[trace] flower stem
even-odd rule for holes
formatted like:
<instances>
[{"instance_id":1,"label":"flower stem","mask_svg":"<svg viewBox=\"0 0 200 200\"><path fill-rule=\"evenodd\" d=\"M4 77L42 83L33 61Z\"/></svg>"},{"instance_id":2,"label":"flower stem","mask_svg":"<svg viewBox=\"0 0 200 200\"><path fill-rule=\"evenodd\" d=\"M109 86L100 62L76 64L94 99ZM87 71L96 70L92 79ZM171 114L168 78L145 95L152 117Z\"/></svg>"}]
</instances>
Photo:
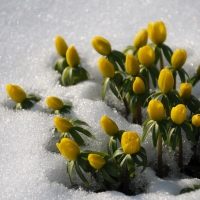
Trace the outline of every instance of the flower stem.
<instances>
[{"instance_id":1,"label":"flower stem","mask_svg":"<svg viewBox=\"0 0 200 200\"><path fill-rule=\"evenodd\" d=\"M130 113L130 111L128 103L126 98L124 96L123 101L126 111L126 112L127 117Z\"/></svg>"},{"instance_id":2,"label":"flower stem","mask_svg":"<svg viewBox=\"0 0 200 200\"><path fill-rule=\"evenodd\" d=\"M158 134L158 168L157 175L159 178L163 178L163 174L162 163L162 135L160 134Z\"/></svg>"},{"instance_id":3,"label":"flower stem","mask_svg":"<svg viewBox=\"0 0 200 200\"><path fill-rule=\"evenodd\" d=\"M141 105L142 104L138 103L135 110L135 113L133 113L133 123L137 124L142 125L142 116L141 109Z\"/></svg>"},{"instance_id":4,"label":"flower stem","mask_svg":"<svg viewBox=\"0 0 200 200\"><path fill-rule=\"evenodd\" d=\"M162 52L161 50L160 57L160 72L163 68L164 70L164 64L163 59Z\"/></svg>"},{"instance_id":5,"label":"flower stem","mask_svg":"<svg viewBox=\"0 0 200 200\"><path fill-rule=\"evenodd\" d=\"M180 167L181 173L183 169L183 155L182 142L182 136L180 136L179 141L179 149L178 162L178 166Z\"/></svg>"}]
</instances>

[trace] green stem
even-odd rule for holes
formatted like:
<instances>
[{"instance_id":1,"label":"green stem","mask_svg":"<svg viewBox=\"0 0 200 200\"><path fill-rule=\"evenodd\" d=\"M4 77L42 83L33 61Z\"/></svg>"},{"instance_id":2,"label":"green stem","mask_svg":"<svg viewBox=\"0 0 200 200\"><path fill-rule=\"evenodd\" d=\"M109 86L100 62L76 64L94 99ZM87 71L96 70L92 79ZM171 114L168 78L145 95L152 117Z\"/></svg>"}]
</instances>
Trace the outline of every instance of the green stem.
<instances>
[{"instance_id":1,"label":"green stem","mask_svg":"<svg viewBox=\"0 0 200 200\"><path fill-rule=\"evenodd\" d=\"M163 68L164 70L164 64L163 59L162 52L161 50L160 57L160 72Z\"/></svg>"},{"instance_id":2,"label":"green stem","mask_svg":"<svg viewBox=\"0 0 200 200\"><path fill-rule=\"evenodd\" d=\"M174 85L173 89L176 90L176 72L174 76L173 75L174 79Z\"/></svg>"},{"instance_id":3,"label":"green stem","mask_svg":"<svg viewBox=\"0 0 200 200\"><path fill-rule=\"evenodd\" d=\"M170 113L169 104L168 97L167 100L167 104L165 110L166 114L166 118L170 117Z\"/></svg>"},{"instance_id":4,"label":"green stem","mask_svg":"<svg viewBox=\"0 0 200 200\"><path fill-rule=\"evenodd\" d=\"M130 111L128 103L126 98L124 96L123 101L126 111L126 112L127 117L130 113Z\"/></svg>"},{"instance_id":5,"label":"green stem","mask_svg":"<svg viewBox=\"0 0 200 200\"><path fill-rule=\"evenodd\" d=\"M179 165L181 172L183 169L183 155L182 142L182 136L180 136L179 141L179 149L178 162L178 167Z\"/></svg>"},{"instance_id":6,"label":"green stem","mask_svg":"<svg viewBox=\"0 0 200 200\"><path fill-rule=\"evenodd\" d=\"M133 113L133 123L137 124L142 125L142 118L141 105L142 104L138 103L135 110L135 113Z\"/></svg>"},{"instance_id":7,"label":"green stem","mask_svg":"<svg viewBox=\"0 0 200 200\"><path fill-rule=\"evenodd\" d=\"M159 178L163 178L163 174L162 163L162 135L160 134L158 134L158 168L157 175Z\"/></svg>"},{"instance_id":8,"label":"green stem","mask_svg":"<svg viewBox=\"0 0 200 200\"><path fill-rule=\"evenodd\" d=\"M124 174L124 178L122 184L122 192L127 195L129 194L129 188L130 182L128 168L126 163L125 165Z\"/></svg>"}]
</instances>

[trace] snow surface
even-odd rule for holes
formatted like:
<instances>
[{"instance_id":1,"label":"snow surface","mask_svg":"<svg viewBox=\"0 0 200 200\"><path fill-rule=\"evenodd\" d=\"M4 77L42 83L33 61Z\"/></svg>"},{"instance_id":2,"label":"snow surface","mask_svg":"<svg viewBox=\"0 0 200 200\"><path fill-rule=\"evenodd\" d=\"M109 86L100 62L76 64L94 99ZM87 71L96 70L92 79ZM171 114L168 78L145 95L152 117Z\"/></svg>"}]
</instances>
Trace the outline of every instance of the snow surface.
<instances>
[{"instance_id":1,"label":"snow surface","mask_svg":"<svg viewBox=\"0 0 200 200\"><path fill-rule=\"evenodd\" d=\"M106 38L111 42L113 49L122 50L128 45L132 45L135 34L141 29L147 27L148 22L164 21L167 27L168 34L166 43L174 50L178 48L185 48L188 54L188 58L184 68L191 76L199 66L200 48L200 1L179 0L175 1L147 0L136 1L130 0L123 1L115 0L111 1L95 0L45 0L14 0L10 1L0 0L0 7L0 124L0 199L6 200L11 199L69 199L73 200L82 199L118 199L122 200L131 199L199 199L200 191L179 195L179 191L185 187L200 183L200 179L193 179L179 174L173 153L166 150L163 156L163 162L170 165L171 172L167 179L159 179L151 168L147 168L144 173L138 175L134 181L134 186L145 189L145 193L134 196L127 196L114 190L100 193L87 192L81 187L72 189L66 171L66 160L57 151L55 146L56 138L53 132L53 117L45 104L45 98L51 95L57 96L64 101L71 101L73 105L71 116L85 121L91 126L90 131L98 138L96 141L88 140L88 145L84 148L105 151L107 137L103 132L99 124L100 117L106 114L116 122L120 129L137 131L140 136L143 128L128 122L115 110L106 104L119 107L123 114L124 108L112 95L108 93L106 103L101 101L100 95L102 77L97 68L97 61L101 56L91 47L91 41L94 36L99 35ZM81 63L89 72L93 79L71 87L63 87L59 85L59 75L53 69L53 64L58 57L54 45L54 40L57 35L63 36L69 45L75 46L81 58ZM27 92L40 96L42 100L29 111L12 111L14 104L5 91L5 86L9 83L19 85ZM147 140L143 145L148 153L148 158L151 163L156 162L156 151L152 146L150 134ZM189 162L190 146L184 144L184 163ZM199 97L199 84L194 88L193 93ZM78 178L77 183L83 186Z\"/></svg>"}]
</instances>

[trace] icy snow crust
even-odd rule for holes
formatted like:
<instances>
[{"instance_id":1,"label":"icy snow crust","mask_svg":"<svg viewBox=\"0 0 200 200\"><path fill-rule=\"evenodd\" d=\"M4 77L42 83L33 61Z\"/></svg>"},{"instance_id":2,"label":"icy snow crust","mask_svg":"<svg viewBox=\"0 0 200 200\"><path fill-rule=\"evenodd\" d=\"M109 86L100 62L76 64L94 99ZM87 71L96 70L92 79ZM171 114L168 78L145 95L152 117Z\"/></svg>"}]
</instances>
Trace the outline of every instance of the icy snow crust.
<instances>
[{"instance_id":1,"label":"icy snow crust","mask_svg":"<svg viewBox=\"0 0 200 200\"><path fill-rule=\"evenodd\" d=\"M195 184L200 184L200 180L181 176L178 171L173 152L165 150L162 161L170 166L171 171L167 179L159 179L151 168L147 168L143 174L137 176L134 182L135 187L144 188L146 193L133 196L127 196L115 191L96 193L86 191L81 187L72 190L66 171L66 160L58 152L55 146L56 138L53 132L53 117L45 104L45 98L51 95L57 96L64 101L70 101L74 104L70 116L86 121L92 128L88 129L97 137L96 141L88 140L86 149L106 151L106 142L108 138L99 126L99 121L102 115L107 115L117 123L120 129L136 131L140 136L142 132L142 127L129 123L114 109L107 105L117 106L123 111L123 106L108 92L106 103L101 101L100 95L102 77L97 68L97 61L101 56L91 47L91 41L94 36L99 35L106 38L111 42L113 49L122 50L128 45L132 45L135 34L141 29L147 27L148 22L164 21L167 27L168 34L166 43L174 50L178 48L184 48L188 53L188 58L184 68L192 75L199 64L200 50L200 1L161 1L157 0L151 1L144 0L140 1L129 0L125 1L75 0L24 1L18 0L9 1L1 0L0 13L0 124L0 199L72 199L100 199L163 199L199 199L200 191L190 193L178 196L179 191L183 188ZM89 72L92 79L71 87L63 87L59 85L59 76L53 69L53 64L58 57L54 45L54 38L58 35L63 36L69 45L75 46L81 58L81 63ZM19 85L28 93L33 93L43 99L31 110L14 112L11 108L15 105L8 97L5 91L5 86L9 83ZM152 146L150 134L146 142L142 145L147 149L148 159L152 163L156 161L156 151ZM189 162L190 146L184 144L184 163ZM199 97L199 84L194 89L193 93ZM76 183L82 185L80 180L75 176Z\"/></svg>"}]
</instances>

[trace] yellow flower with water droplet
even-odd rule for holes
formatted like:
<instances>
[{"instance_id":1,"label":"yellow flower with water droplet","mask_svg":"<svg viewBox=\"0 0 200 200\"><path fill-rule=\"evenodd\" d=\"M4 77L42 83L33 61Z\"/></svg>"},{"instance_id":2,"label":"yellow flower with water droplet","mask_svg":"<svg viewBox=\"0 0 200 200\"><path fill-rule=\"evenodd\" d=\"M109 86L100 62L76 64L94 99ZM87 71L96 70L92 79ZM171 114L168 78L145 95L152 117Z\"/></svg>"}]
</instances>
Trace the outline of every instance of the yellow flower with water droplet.
<instances>
[{"instance_id":1,"label":"yellow flower with water droplet","mask_svg":"<svg viewBox=\"0 0 200 200\"><path fill-rule=\"evenodd\" d=\"M60 56L65 57L66 56L66 52L68 48L68 47L65 41L61 36L57 36L55 39L55 45L57 52Z\"/></svg>"},{"instance_id":2,"label":"yellow flower with water droplet","mask_svg":"<svg viewBox=\"0 0 200 200\"><path fill-rule=\"evenodd\" d=\"M166 30L166 26L165 26L164 22L160 21L161 22L148 23L148 35L151 40L154 44L159 45L163 43L166 39L167 34Z\"/></svg>"},{"instance_id":3,"label":"yellow flower with water droplet","mask_svg":"<svg viewBox=\"0 0 200 200\"><path fill-rule=\"evenodd\" d=\"M26 95L25 91L20 87L21 86L11 84L7 84L6 87L6 91L9 96L13 101L17 103L21 103L27 98Z\"/></svg>"},{"instance_id":4,"label":"yellow flower with water droplet","mask_svg":"<svg viewBox=\"0 0 200 200\"><path fill-rule=\"evenodd\" d=\"M65 118L63 118L58 116L54 118L54 124L59 131L63 133L65 133L69 131L73 126L70 121L69 121Z\"/></svg>"},{"instance_id":5,"label":"yellow flower with water droplet","mask_svg":"<svg viewBox=\"0 0 200 200\"><path fill-rule=\"evenodd\" d=\"M131 131L129 132L125 132L122 134L121 143L122 148L124 152L124 153L129 154L133 154L137 153L140 149L140 138L137 133Z\"/></svg>"},{"instance_id":6,"label":"yellow flower with water droplet","mask_svg":"<svg viewBox=\"0 0 200 200\"><path fill-rule=\"evenodd\" d=\"M101 155L95 154L89 154L88 156L88 160L91 166L96 169L100 169L104 166L106 162L105 159L100 156Z\"/></svg>"},{"instance_id":7,"label":"yellow flower with water droplet","mask_svg":"<svg viewBox=\"0 0 200 200\"><path fill-rule=\"evenodd\" d=\"M60 143L56 143L56 145L62 155L66 158L70 160L74 160L73 161L77 160L78 156L80 153L80 149L76 142L75 142L72 140L68 138L62 138Z\"/></svg>"},{"instance_id":8,"label":"yellow flower with water droplet","mask_svg":"<svg viewBox=\"0 0 200 200\"><path fill-rule=\"evenodd\" d=\"M92 41L92 45L97 52L102 55L106 56L110 54L111 52L111 45L109 41L104 38L99 36L95 36Z\"/></svg>"}]
</instances>

